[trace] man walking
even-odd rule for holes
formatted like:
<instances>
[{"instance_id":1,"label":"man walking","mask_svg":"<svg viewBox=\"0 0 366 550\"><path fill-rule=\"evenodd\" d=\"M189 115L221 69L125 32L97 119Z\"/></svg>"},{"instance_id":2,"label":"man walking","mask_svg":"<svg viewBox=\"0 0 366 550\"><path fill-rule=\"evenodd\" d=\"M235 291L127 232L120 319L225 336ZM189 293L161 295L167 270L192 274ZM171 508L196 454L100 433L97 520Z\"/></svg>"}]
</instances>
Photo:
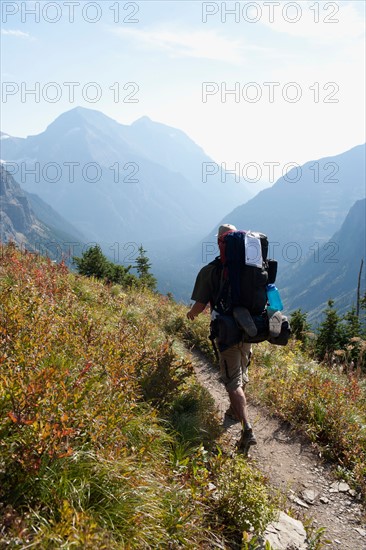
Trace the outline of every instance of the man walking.
<instances>
[{"instance_id":1,"label":"man walking","mask_svg":"<svg viewBox=\"0 0 366 550\"><path fill-rule=\"evenodd\" d=\"M221 378L225 385L230 401L230 407L226 414L230 415L242 423L242 432L241 437L237 444L238 449L247 455L250 446L256 444L257 442L249 420L247 405L244 389L245 385L248 381L247 369L250 361L251 351L251 344L240 341L223 351L219 351L219 361ZM214 307L220 291L221 277L222 268L216 262L212 262L201 269L197 276L191 299L195 302L187 314L188 319L192 320L202 312L203 312L209 302L212 311ZM224 233L236 231L236 227L230 224L224 224L219 227L218 234L218 240Z\"/></svg>"}]
</instances>

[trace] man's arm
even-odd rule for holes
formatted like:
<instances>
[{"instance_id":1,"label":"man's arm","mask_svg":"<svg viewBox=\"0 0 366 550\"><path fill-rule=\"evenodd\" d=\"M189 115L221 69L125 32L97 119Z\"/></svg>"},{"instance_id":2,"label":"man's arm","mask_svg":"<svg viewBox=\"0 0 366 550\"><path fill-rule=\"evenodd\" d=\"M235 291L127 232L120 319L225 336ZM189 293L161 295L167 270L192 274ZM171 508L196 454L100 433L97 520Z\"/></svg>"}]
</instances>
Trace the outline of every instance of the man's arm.
<instances>
[{"instance_id":1,"label":"man's arm","mask_svg":"<svg viewBox=\"0 0 366 550\"><path fill-rule=\"evenodd\" d=\"M187 312L187 318L191 320L192 320L202 312L203 312L206 307L206 304L201 302L196 301L191 308L190 311Z\"/></svg>"}]
</instances>

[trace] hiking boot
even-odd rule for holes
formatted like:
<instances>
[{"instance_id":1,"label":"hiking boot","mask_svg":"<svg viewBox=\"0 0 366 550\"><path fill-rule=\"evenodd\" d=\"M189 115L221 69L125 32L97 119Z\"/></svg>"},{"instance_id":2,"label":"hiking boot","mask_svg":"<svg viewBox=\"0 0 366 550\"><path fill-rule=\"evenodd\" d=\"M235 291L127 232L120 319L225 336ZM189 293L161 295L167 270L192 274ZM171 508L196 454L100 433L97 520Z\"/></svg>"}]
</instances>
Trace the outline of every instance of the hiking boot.
<instances>
[{"instance_id":1,"label":"hiking boot","mask_svg":"<svg viewBox=\"0 0 366 550\"><path fill-rule=\"evenodd\" d=\"M233 315L238 324L248 335L248 336L253 337L257 335L257 328L248 309L244 307L235 307L233 310Z\"/></svg>"},{"instance_id":2,"label":"hiking boot","mask_svg":"<svg viewBox=\"0 0 366 550\"><path fill-rule=\"evenodd\" d=\"M226 410L225 415L226 417L227 415L230 419L235 421L238 422L239 420L236 415L234 411L232 406L230 404L230 407Z\"/></svg>"},{"instance_id":3,"label":"hiking boot","mask_svg":"<svg viewBox=\"0 0 366 550\"><path fill-rule=\"evenodd\" d=\"M258 444L257 443L257 441L252 429L250 428L251 429L246 429L242 431L242 434L240 439L239 440L236 445L239 452L240 452L246 456L248 455L249 450L250 446Z\"/></svg>"},{"instance_id":4,"label":"hiking boot","mask_svg":"<svg viewBox=\"0 0 366 550\"><path fill-rule=\"evenodd\" d=\"M282 321L282 315L280 311L275 311L269 318L269 333L271 337L278 337L281 331Z\"/></svg>"}]
</instances>

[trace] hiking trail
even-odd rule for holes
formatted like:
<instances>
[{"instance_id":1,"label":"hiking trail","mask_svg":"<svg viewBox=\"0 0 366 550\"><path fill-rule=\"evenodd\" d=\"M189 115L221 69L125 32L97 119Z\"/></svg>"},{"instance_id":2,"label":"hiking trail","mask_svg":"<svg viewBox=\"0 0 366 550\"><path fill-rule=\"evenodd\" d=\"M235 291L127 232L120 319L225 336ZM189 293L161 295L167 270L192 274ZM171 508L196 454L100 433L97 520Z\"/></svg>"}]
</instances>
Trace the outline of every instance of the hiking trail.
<instances>
[{"instance_id":1,"label":"hiking trail","mask_svg":"<svg viewBox=\"0 0 366 550\"><path fill-rule=\"evenodd\" d=\"M366 514L361 504L359 495L345 483L336 478L332 471L332 466L321 458L310 442L287 423L271 416L265 408L255 403L247 394L249 413L258 444L250 449L249 460L268 477L271 485L280 489L286 496L286 508L297 512L298 519L304 521L304 517L312 518L316 528L326 528L323 540L327 539L330 543L323 546L330 550L366 550ZM198 352L191 352L195 373L199 383L207 389L214 399L223 422L224 431L223 446L227 452L233 451L240 434L240 424L225 417L225 412L229 405L229 401L224 385L220 382L218 367L213 365Z\"/></svg>"}]
</instances>

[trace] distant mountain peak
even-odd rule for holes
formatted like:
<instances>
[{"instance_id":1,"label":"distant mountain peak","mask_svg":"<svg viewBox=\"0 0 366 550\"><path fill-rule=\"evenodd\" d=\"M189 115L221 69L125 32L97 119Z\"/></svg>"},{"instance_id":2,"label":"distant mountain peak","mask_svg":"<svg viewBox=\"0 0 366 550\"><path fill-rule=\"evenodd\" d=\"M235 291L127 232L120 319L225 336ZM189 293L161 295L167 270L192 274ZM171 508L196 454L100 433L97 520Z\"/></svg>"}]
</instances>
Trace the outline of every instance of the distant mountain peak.
<instances>
[{"instance_id":1,"label":"distant mountain peak","mask_svg":"<svg viewBox=\"0 0 366 550\"><path fill-rule=\"evenodd\" d=\"M125 128L127 127L112 118L97 110L81 107L76 107L61 114L46 128L45 133L55 136L68 135L72 131L78 131L81 135L91 131L94 134L108 136L118 134Z\"/></svg>"},{"instance_id":2,"label":"distant mountain peak","mask_svg":"<svg viewBox=\"0 0 366 550\"><path fill-rule=\"evenodd\" d=\"M6 138L2 144L2 158L9 161L24 162L30 167L37 162L41 169L49 162L57 163L59 178L56 185L51 184L51 173L39 178L39 183L29 171L24 179L25 189L38 195L84 232L87 238L109 242L126 241L153 243L156 249L162 239L174 239L170 228L176 226L175 234L184 242L189 240L188 235L201 231L203 236L225 212L244 202L252 195L244 184L238 184L229 173L224 193L221 173L213 174L209 181L202 182L202 163L213 161L204 152L184 131L152 120L147 116L142 117L132 124L125 125L94 109L74 107L60 115L41 133L14 144ZM95 167L96 177L95 185L91 185L94 175L88 168L92 163ZM131 229L138 217L140 227ZM203 202L206 207L202 213Z\"/></svg>"},{"instance_id":3,"label":"distant mountain peak","mask_svg":"<svg viewBox=\"0 0 366 550\"><path fill-rule=\"evenodd\" d=\"M147 116L146 115L141 117L132 123L132 126L139 125L144 125L154 123L154 121Z\"/></svg>"},{"instance_id":4,"label":"distant mountain peak","mask_svg":"<svg viewBox=\"0 0 366 550\"><path fill-rule=\"evenodd\" d=\"M91 122L107 120L112 121L112 119L103 113L99 111L82 107L76 107L63 113L56 118L48 127L48 128L55 124L73 121L82 122Z\"/></svg>"},{"instance_id":5,"label":"distant mountain peak","mask_svg":"<svg viewBox=\"0 0 366 550\"><path fill-rule=\"evenodd\" d=\"M95 109L92 109L80 106L77 106L65 112L64 114L69 113L75 112L78 113L84 113L97 112L101 112Z\"/></svg>"},{"instance_id":6,"label":"distant mountain peak","mask_svg":"<svg viewBox=\"0 0 366 550\"><path fill-rule=\"evenodd\" d=\"M169 141L163 145L164 150L168 146L169 148L168 142L172 143L171 139L182 147L195 148L199 149L203 154L203 150L182 130L166 124L154 121L147 116L142 116L130 125L131 130L137 132L140 137L144 135L149 137L149 139L158 140L164 139Z\"/></svg>"},{"instance_id":7,"label":"distant mountain peak","mask_svg":"<svg viewBox=\"0 0 366 550\"><path fill-rule=\"evenodd\" d=\"M184 131L169 125L159 122L154 121L149 117L145 115L141 117L135 121L131 124L131 128L139 129L143 130L147 130L151 129L151 130L163 132L171 134L174 132L174 135L178 136L183 136L187 139L191 140Z\"/></svg>"}]
</instances>

